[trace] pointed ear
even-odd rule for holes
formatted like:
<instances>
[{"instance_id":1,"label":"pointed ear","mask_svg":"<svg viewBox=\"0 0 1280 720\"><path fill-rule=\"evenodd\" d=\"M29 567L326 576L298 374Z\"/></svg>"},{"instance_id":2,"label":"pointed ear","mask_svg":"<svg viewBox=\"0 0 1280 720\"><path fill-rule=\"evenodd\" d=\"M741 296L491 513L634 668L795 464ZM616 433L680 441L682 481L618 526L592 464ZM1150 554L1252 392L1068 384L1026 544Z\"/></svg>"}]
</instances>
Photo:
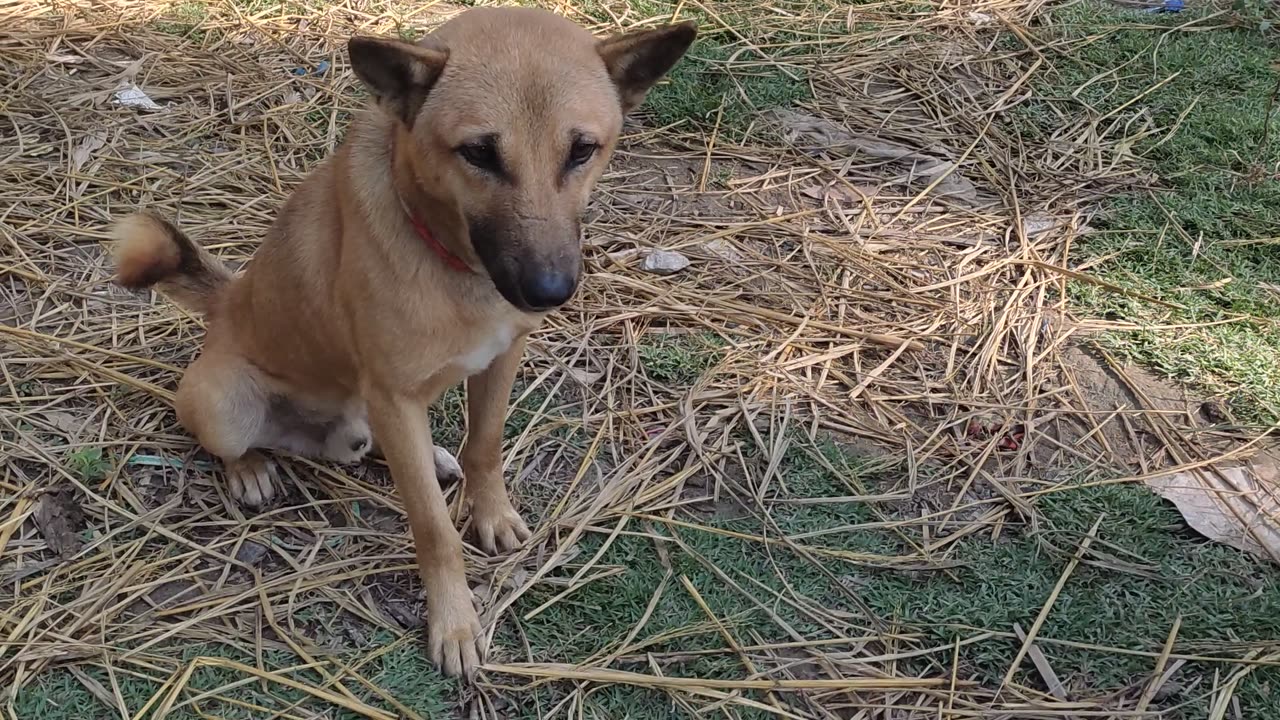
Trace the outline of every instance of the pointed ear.
<instances>
[{"instance_id":1,"label":"pointed ear","mask_svg":"<svg viewBox=\"0 0 1280 720\"><path fill-rule=\"evenodd\" d=\"M696 26L691 20L682 23L646 30L624 33L599 41L597 48L619 93L624 113L631 111L642 102L648 90L675 65L686 52L696 37L697 31Z\"/></svg>"},{"instance_id":2,"label":"pointed ear","mask_svg":"<svg viewBox=\"0 0 1280 720\"><path fill-rule=\"evenodd\" d=\"M429 48L397 40L382 38L356 36L348 41L348 50L353 70L375 98L382 109L411 127L419 109L444 68L448 57L447 51Z\"/></svg>"}]
</instances>

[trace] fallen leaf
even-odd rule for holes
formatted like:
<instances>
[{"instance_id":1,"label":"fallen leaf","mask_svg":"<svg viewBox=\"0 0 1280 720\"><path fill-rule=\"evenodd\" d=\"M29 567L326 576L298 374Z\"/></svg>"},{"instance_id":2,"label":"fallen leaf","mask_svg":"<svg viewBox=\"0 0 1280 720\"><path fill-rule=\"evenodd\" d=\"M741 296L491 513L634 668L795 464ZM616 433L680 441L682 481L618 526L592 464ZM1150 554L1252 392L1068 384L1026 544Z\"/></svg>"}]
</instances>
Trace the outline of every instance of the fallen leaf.
<instances>
[{"instance_id":1,"label":"fallen leaf","mask_svg":"<svg viewBox=\"0 0 1280 720\"><path fill-rule=\"evenodd\" d=\"M68 557L79 551L83 544L78 534L85 526L79 498L73 486L64 484L42 494L36 502L33 517L36 526L51 551L62 557Z\"/></svg>"},{"instance_id":2,"label":"fallen leaf","mask_svg":"<svg viewBox=\"0 0 1280 720\"><path fill-rule=\"evenodd\" d=\"M931 186L933 194L969 203L977 201L977 188L957 170L955 163L935 156L904 144L854 133L829 120L785 109L775 108L764 113L764 117L778 128L785 139L808 151L851 155L857 153L888 162L909 165L909 172L893 181Z\"/></svg>"},{"instance_id":3,"label":"fallen leaf","mask_svg":"<svg viewBox=\"0 0 1280 720\"><path fill-rule=\"evenodd\" d=\"M604 373L600 371L583 368L570 368L569 373L581 385L589 387L593 385L603 377Z\"/></svg>"},{"instance_id":4,"label":"fallen leaf","mask_svg":"<svg viewBox=\"0 0 1280 720\"><path fill-rule=\"evenodd\" d=\"M73 441L78 439L87 422L85 418L77 416L69 412L61 411L48 411L41 414L43 420L69 440Z\"/></svg>"},{"instance_id":5,"label":"fallen leaf","mask_svg":"<svg viewBox=\"0 0 1280 720\"><path fill-rule=\"evenodd\" d=\"M741 252L730 243L723 239L717 239L704 244L701 246L703 250L712 256L728 263L736 264L742 262L744 258Z\"/></svg>"},{"instance_id":6,"label":"fallen leaf","mask_svg":"<svg viewBox=\"0 0 1280 720\"><path fill-rule=\"evenodd\" d=\"M263 544L253 540L245 540L237 551L235 556L236 560L251 566L258 565L267 554L269 549Z\"/></svg>"},{"instance_id":7,"label":"fallen leaf","mask_svg":"<svg viewBox=\"0 0 1280 720\"><path fill-rule=\"evenodd\" d=\"M183 602L193 600L198 594L200 589L194 582L187 580L170 580L157 585L147 596L147 601L157 608L170 608L179 606Z\"/></svg>"},{"instance_id":8,"label":"fallen leaf","mask_svg":"<svg viewBox=\"0 0 1280 720\"><path fill-rule=\"evenodd\" d=\"M1046 213L1034 213L1023 217L1023 230L1027 238L1031 238L1066 225L1066 221L1054 217Z\"/></svg>"},{"instance_id":9,"label":"fallen leaf","mask_svg":"<svg viewBox=\"0 0 1280 720\"><path fill-rule=\"evenodd\" d=\"M1188 471L1154 477L1146 480L1147 486L1162 497L1173 502L1190 527L1211 540L1225 544L1280 564L1280 470L1271 459L1263 457L1247 465L1227 468Z\"/></svg>"},{"instance_id":10,"label":"fallen leaf","mask_svg":"<svg viewBox=\"0 0 1280 720\"><path fill-rule=\"evenodd\" d=\"M106 132L100 129L93 131L81 139L72 150L71 159L71 172L74 174L79 172L95 151L103 147L106 142Z\"/></svg>"},{"instance_id":11,"label":"fallen leaf","mask_svg":"<svg viewBox=\"0 0 1280 720\"><path fill-rule=\"evenodd\" d=\"M833 184L825 186L805 188L798 191L803 195L826 202L832 201L845 206L855 205L860 207L868 200L873 200L879 195L879 188L859 185L851 187L841 184Z\"/></svg>"}]
</instances>

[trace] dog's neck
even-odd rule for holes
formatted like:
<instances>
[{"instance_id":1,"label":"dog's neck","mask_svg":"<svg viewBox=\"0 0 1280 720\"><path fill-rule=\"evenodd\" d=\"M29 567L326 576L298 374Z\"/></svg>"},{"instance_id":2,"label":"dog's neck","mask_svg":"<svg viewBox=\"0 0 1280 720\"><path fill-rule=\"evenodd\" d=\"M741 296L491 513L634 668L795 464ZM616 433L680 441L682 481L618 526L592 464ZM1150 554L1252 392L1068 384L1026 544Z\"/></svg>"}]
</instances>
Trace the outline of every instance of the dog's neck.
<instances>
[{"instance_id":1,"label":"dog's neck","mask_svg":"<svg viewBox=\"0 0 1280 720\"><path fill-rule=\"evenodd\" d=\"M399 204L416 233L445 266L457 272L471 274L475 272L466 262L437 238L426 225L414 201L421 193L417 183L418 174L415 167L412 153L401 154L397 152L397 143L412 143L412 137L406 129L397 123L393 123L387 132L388 142L388 150L392 188Z\"/></svg>"},{"instance_id":2,"label":"dog's neck","mask_svg":"<svg viewBox=\"0 0 1280 720\"><path fill-rule=\"evenodd\" d=\"M417 235L421 238L426 246L449 268L457 272L468 274L474 274L473 270L460 258L446 247L437 239L405 200L404 195L398 187L399 183L393 181L393 187L400 205ZM394 159L394 148L391 153Z\"/></svg>"},{"instance_id":3,"label":"dog's neck","mask_svg":"<svg viewBox=\"0 0 1280 720\"><path fill-rule=\"evenodd\" d=\"M436 205L419 185L414 168L405 163L411 153L395 153L396 123L379 111L370 109L356 117L339 152L338 171L352 191L361 220L376 237L398 238L397 244L411 236L420 245L425 245L432 251L422 256L422 262L443 265L446 274L461 279L482 277L481 269L464 259L473 256L453 244L465 240L466 228L460 225L458 214ZM464 282L459 286L470 288L476 283ZM388 252L400 252L388 246ZM460 265L466 272L458 271Z\"/></svg>"}]
</instances>

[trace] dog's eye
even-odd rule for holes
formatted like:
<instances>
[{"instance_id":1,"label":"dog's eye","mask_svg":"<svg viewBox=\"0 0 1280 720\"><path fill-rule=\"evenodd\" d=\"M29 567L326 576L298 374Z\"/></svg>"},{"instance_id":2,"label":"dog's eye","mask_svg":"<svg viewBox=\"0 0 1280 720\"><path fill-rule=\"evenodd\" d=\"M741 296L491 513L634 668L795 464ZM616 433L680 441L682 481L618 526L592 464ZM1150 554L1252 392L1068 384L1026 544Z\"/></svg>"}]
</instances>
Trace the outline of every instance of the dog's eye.
<instances>
[{"instance_id":1,"label":"dog's eye","mask_svg":"<svg viewBox=\"0 0 1280 720\"><path fill-rule=\"evenodd\" d=\"M493 172L501 172L501 165L496 146L491 142L479 142L462 145L458 150L459 154L470 164L482 170Z\"/></svg>"},{"instance_id":2,"label":"dog's eye","mask_svg":"<svg viewBox=\"0 0 1280 720\"><path fill-rule=\"evenodd\" d=\"M567 167L572 168L580 166L589 161L594 156L599 146L592 142L583 140L576 140L571 147L567 163Z\"/></svg>"}]
</instances>

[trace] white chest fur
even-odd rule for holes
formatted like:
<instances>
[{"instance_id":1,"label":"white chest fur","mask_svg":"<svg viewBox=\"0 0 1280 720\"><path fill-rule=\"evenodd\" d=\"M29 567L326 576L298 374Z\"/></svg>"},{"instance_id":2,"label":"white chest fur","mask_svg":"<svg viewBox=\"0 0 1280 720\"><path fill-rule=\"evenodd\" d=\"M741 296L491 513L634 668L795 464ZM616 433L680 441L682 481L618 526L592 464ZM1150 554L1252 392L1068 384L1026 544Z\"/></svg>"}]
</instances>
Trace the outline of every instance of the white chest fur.
<instances>
[{"instance_id":1,"label":"white chest fur","mask_svg":"<svg viewBox=\"0 0 1280 720\"><path fill-rule=\"evenodd\" d=\"M487 368L498 355L509 349L517 333L515 325L509 322L499 322L487 327L483 334L477 334L468 349L453 358L451 364L470 375L477 373Z\"/></svg>"}]
</instances>

